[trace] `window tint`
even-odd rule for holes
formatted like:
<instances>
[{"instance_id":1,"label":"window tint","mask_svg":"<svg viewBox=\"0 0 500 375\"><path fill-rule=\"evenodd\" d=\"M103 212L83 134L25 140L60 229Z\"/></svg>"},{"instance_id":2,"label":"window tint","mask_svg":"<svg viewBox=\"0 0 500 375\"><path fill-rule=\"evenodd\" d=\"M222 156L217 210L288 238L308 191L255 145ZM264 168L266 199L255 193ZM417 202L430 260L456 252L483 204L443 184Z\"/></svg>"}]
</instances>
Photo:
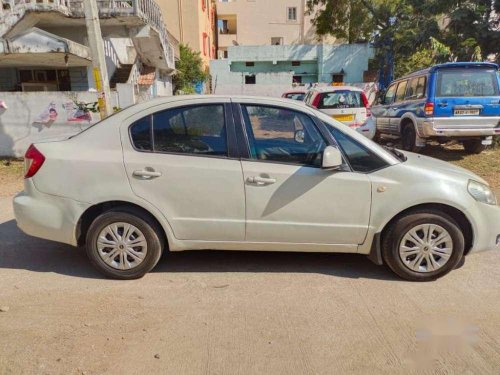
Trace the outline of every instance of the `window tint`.
<instances>
[{"instance_id":1,"label":"window tint","mask_svg":"<svg viewBox=\"0 0 500 375\"><path fill-rule=\"evenodd\" d=\"M319 104L318 109L335 109L356 108L360 108L364 107L361 97L361 92L356 91L344 90L339 90L337 91L323 94Z\"/></svg>"},{"instance_id":2,"label":"window tint","mask_svg":"<svg viewBox=\"0 0 500 375\"><path fill-rule=\"evenodd\" d=\"M152 150L151 133L151 126L150 128L151 120L151 116L147 116L143 118L134 122L130 128L130 132L133 144L136 149L141 150L150 151Z\"/></svg>"},{"instance_id":3,"label":"window tint","mask_svg":"<svg viewBox=\"0 0 500 375\"><path fill-rule=\"evenodd\" d=\"M154 146L154 151L165 152L194 154L215 155L227 155L227 144L223 105L204 105L200 106L187 107L168 110L153 114L153 124Z\"/></svg>"},{"instance_id":4,"label":"window tint","mask_svg":"<svg viewBox=\"0 0 500 375\"><path fill-rule=\"evenodd\" d=\"M252 105L244 105L243 110L250 147L250 154L253 159L307 165L321 167L322 153L326 145L311 119L307 115L297 112L282 108Z\"/></svg>"},{"instance_id":5,"label":"window tint","mask_svg":"<svg viewBox=\"0 0 500 375\"><path fill-rule=\"evenodd\" d=\"M438 77L437 92L436 96L460 97L467 96L471 97L478 96L491 96L498 95L499 90L497 78L494 70L486 69L450 69L438 71Z\"/></svg>"},{"instance_id":6,"label":"window tint","mask_svg":"<svg viewBox=\"0 0 500 375\"><path fill-rule=\"evenodd\" d=\"M425 97L426 93L426 78L427 77L423 76L418 79L418 82L416 90L416 99L421 99Z\"/></svg>"},{"instance_id":7,"label":"window tint","mask_svg":"<svg viewBox=\"0 0 500 375\"><path fill-rule=\"evenodd\" d=\"M414 78L409 81L407 93L406 98L408 100L412 100L416 99L416 95L418 83L418 77L416 78Z\"/></svg>"},{"instance_id":8,"label":"window tint","mask_svg":"<svg viewBox=\"0 0 500 375\"><path fill-rule=\"evenodd\" d=\"M396 84L392 84L388 89L385 95L384 102L384 104L391 104L393 101L395 94L397 85Z\"/></svg>"},{"instance_id":9,"label":"window tint","mask_svg":"<svg viewBox=\"0 0 500 375\"><path fill-rule=\"evenodd\" d=\"M396 93L395 102L399 102L404 100L407 86L408 81L403 81L399 83L398 86Z\"/></svg>"},{"instance_id":10,"label":"window tint","mask_svg":"<svg viewBox=\"0 0 500 375\"><path fill-rule=\"evenodd\" d=\"M332 126L326 125L326 126L340 146L354 171L366 173L380 169L388 165L385 161L356 141L339 130Z\"/></svg>"}]
</instances>

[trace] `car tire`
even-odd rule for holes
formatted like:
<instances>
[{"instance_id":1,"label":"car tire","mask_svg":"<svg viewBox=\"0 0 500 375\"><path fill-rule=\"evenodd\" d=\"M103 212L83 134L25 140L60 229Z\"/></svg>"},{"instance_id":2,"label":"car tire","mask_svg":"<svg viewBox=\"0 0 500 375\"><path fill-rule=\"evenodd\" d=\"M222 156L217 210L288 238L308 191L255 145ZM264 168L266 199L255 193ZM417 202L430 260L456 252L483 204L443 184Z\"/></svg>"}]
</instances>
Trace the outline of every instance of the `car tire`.
<instances>
[{"instance_id":1,"label":"car tire","mask_svg":"<svg viewBox=\"0 0 500 375\"><path fill-rule=\"evenodd\" d=\"M457 267L463 258L465 243L463 234L459 226L452 217L440 211L428 210L411 212L393 222L383 235L382 242L382 256L384 261L394 273L405 280L414 281L431 281L441 277ZM422 243L418 243L414 236L418 236ZM444 239L446 242L438 243Z\"/></svg>"},{"instance_id":2,"label":"car tire","mask_svg":"<svg viewBox=\"0 0 500 375\"><path fill-rule=\"evenodd\" d=\"M140 278L153 269L158 262L162 254L165 242L163 238L162 231L157 223L139 210L127 207L122 207L107 211L98 216L91 224L86 236L86 249L87 255L93 265L102 273L109 278L127 280Z\"/></svg>"},{"instance_id":3,"label":"car tire","mask_svg":"<svg viewBox=\"0 0 500 375\"><path fill-rule=\"evenodd\" d=\"M486 149L486 145L483 145L481 139L470 139L472 140L467 140L462 142L464 148L466 153L471 154L479 154Z\"/></svg>"},{"instance_id":4,"label":"car tire","mask_svg":"<svg viewBox=\"0 0 500 375\"><path fill-rule=\"evenodd\" d=\"M413 123L407 123L407 124L403 126L401 137L402 149L406 151L415 152L417 153L422 150L422 147L416 145L416 141L417 135Z\"/></svg>"}]
</instances>

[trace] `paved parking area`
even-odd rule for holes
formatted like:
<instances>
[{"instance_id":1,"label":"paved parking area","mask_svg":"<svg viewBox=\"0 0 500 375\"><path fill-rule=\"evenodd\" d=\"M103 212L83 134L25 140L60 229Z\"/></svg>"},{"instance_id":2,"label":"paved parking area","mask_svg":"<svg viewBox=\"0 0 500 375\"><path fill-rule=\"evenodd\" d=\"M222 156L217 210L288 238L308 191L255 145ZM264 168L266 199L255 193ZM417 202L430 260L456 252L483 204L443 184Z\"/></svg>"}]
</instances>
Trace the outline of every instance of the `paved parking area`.
<instances>
[{"instance_id":1,"label":"paved parking area","mask_svg":"<svg viewBox=\"0 0 500 375\"><path fill-rule=\"evenodd\" d=\"M463 267L435 282L422 284L400 281L384 268L375 266L362 256L330 254L232 252L186 252L166 255L155 271L138 281L116 281L104 279L92 269L81 250L25 236L15 227L9 198L0 198L0 310L0 348L0 374L269 374L422 373L455 373L498 374L500 363L500 252L494 251L470 256Z\"/></svg>"}]
</instances>

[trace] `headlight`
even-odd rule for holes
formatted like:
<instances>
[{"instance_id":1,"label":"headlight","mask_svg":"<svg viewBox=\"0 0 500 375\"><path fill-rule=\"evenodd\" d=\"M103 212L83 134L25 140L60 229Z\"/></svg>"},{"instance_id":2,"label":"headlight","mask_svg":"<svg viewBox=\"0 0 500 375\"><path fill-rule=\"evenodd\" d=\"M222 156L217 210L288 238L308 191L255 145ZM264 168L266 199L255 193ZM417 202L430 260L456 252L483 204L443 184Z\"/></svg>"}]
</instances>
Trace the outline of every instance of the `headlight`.
<instances>
[{"instance_id":1,"label":"headlight","mask_svg":"<svg viewBox=\"0 0 500 375\"><path fill-rule=\"evenodd\" d=\"M484 203L492 205L496 205L497 203L496 197L492 191L488 186L473 180L470 180L468 184L468 190L471 195L478 201Z\"/></svg>"}]
</instances>

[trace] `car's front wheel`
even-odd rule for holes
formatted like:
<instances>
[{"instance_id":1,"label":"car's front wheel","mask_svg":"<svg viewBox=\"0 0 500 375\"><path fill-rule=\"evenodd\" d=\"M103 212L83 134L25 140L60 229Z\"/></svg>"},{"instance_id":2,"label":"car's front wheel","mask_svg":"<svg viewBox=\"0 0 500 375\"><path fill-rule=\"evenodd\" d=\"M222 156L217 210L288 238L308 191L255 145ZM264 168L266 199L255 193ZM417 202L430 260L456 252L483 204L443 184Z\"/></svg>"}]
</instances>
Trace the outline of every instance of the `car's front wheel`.
<instances>
[{"instance_id":1,"label":"car's front wheel","mask_svg":"<svg viewBox=\"0 0 500 375\"><path fill-rule=\"evenodd\" d=\"M455 268L463 258L465 243L463 234L458 224L447 214L432 210L416 211L400 218L393 223L383 235L382 244L382 253L385 263L398 275L404 279L412 281L427 281L434 280L446 274Z\"/></svg>"},{"instance_id":2,"label":"car's front wheel","mask_svg":"<svg viewBox=\"0 0 500 375\"><path fill-rule=\"evenodd\" d=\"M110 278L121 279L136 279L142 277L156 265L161 256L164 244L160 229L156 223L147 216L138 211L126 207L118 208L105 212L95 219L88 230L86 238L86 251L91 262L99 271Z\"/></svg>"}]
</instances>

